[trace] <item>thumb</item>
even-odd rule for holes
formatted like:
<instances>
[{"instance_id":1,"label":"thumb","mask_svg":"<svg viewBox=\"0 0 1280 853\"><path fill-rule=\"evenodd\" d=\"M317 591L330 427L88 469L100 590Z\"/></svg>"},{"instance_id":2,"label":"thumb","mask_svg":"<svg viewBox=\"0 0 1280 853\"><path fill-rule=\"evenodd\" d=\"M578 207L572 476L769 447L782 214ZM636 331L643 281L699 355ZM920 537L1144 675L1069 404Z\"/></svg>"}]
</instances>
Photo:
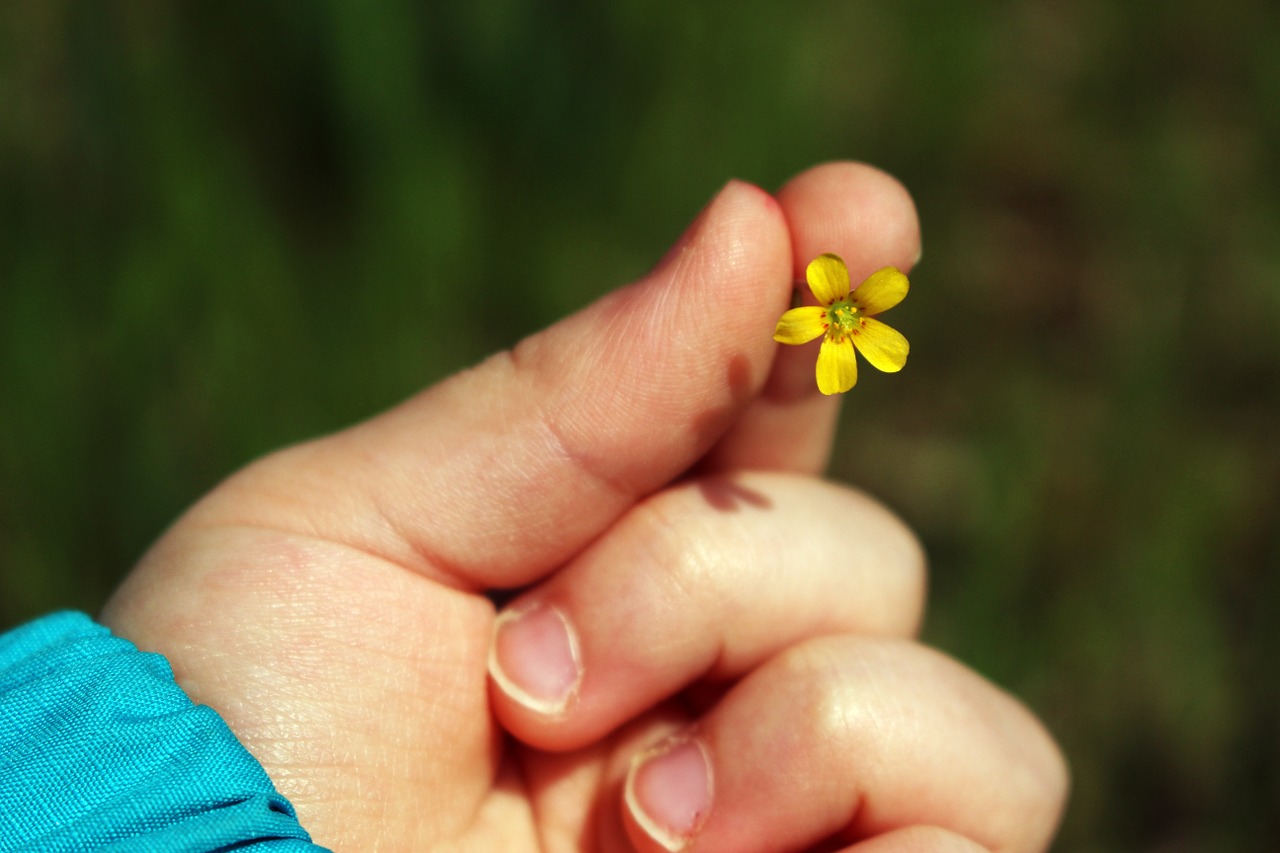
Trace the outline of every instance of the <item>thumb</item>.
<instances>
[{"instance_id":1,"label":"thumb","mask_svg":"<svg viewBox=\"0 0 1280 853\"><path fill-rule=\"evenodd\" d=\"M341 433L276 454L240 473L193 510L206 522L252 524L300 530L362 548L462 588L523 586L550 571L603 531L633 503L679 475L709 449L763 385L775 351L770 331L790 296L792 259L786 222L774 198L754 186L733 181L721 191L652 273L508 350L419 394L391 411ZM495 289L478 298L477 311L499 295Z\"/></svg>"}]
</instances>

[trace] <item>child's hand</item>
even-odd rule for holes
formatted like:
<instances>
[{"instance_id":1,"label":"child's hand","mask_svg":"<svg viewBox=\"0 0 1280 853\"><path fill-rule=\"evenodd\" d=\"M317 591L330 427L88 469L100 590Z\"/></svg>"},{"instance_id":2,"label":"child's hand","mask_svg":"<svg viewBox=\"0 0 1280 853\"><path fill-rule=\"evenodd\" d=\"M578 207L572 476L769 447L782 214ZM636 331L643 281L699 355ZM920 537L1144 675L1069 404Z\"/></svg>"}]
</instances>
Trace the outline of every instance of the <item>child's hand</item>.
<instances>
[{"instance_id":1,"label":"child's hand","mask_svg":"<svg viewBox=\"0 0 1280 853\"><path fill-rule=\"evenodd\" d=\"M353 429L269 456L227 481L185 515L155 546L109 604L104 617L117 632L169 657L191 698L215 707L293 803L317 842L339 850L612 851L641 850L778 851L847 844L857 851L1043 849L1064 802L1065 770L1053 742L1021 706L967 670L912 641L923 601L923 559L911 533L869 498L813 477L825 466L838 403L813 386L813 352L776 348L771 331L808 259L826 250L843 255L855 277L888 263L907 269L919 250L914 209L900 186L867 167L831 164L799 176L774 199L747 184L729 184L653 273L516 347ZM471 299L475 311L498 313L520 281L501 281ZM493 589L526 588L495 616Z\"/></svg>"}]
</instances>

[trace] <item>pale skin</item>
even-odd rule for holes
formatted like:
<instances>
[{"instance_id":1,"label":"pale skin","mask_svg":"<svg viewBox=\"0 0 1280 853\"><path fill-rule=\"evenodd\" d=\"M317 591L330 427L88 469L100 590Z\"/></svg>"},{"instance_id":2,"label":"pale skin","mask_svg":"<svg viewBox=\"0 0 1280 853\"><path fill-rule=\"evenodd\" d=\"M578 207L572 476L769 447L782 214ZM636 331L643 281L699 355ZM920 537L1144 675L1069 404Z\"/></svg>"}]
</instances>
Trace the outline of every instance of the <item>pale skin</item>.
<instances>
[{"instance_id":1,"label":"pale skin","mask_svg":"<svg viewBox=\"0 0 1280 853\"><path fill-rule=\"evenodd\" d=\"M778 347L770 335L809 259L826 251L843 256L855 281L886 264L908 270L919 253L919 231L911 198L897 182L870 167L844 163L815 167L772 195L737 181L726 186L651 273L513 348L351 429L272 454L233 476L190 509L152 548L107 605L102 617L116 632L168 657L185 691L218 710L292 803L316 842L341 851L775 851L1039 851L1048 845L1064 804L1068 773L1053 740L1023 706L965 667L915 641L924 602L925 562L915 537L896 517L860 491L822 480L840 400L819 395L813 377L815 347ZM513 678L491 676L488 659L539 647L493 643L495 619L502 612L551 614L572 633L578 674L563 702L530 701ZM712 781L689 789L649 785L632 760L668 735ZM666 832L639 814L654 795L692 817L685 831ZM478 307L518 281L474 295Z\"/></svg>"}]
</instances>

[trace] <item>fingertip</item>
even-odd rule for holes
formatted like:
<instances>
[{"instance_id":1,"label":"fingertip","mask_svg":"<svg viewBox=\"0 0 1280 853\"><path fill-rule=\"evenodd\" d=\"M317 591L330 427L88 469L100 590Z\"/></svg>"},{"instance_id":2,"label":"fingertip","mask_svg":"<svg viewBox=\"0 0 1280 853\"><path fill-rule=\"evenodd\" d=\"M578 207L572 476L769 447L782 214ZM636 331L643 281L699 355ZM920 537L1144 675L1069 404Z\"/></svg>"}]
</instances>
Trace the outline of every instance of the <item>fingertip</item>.
<instances>
[{"instance_id":1,"label":"fingertip","mask_svg":"<svg viewBox=\"0 0 1280 853\"><path fill-rule=\"evenodd\" d=\"M540 409L568 453L633 497L644 495L690 465L713 445L764 385L776 350L771 334L791 295L789 229L780 204L763 188L735 179L721 189L658 266L644 278L518 345L513 354L519 384L541 389ZM661 443L654 444L654 427L662 426Z\"/></svg>"},{"instance_id":2,"label":"fingertip","mask_svg":"<svg viewBox=\"0 0 1280 853\"><path fill-rule=\"evenodd\" d=\"M814 257L825 252L834 252L844 259L855 281L883 266L892 265L908 272L921 255L921 240L918 213L912 196L900 181L880 169L859 162L831 162L811 168L793 178L778 191L777 198L790 224L795 257L793 273L798 280L802 279L805 265Z\"/></svg>"},{"instance_id":3,"label":"fingertip","mask_svg":"<svg viewBox=\"0 0 1280 853\"><path fill-rule=\"evenodd\" d=\"M641 850L681 851L687 849L710 814L714 795L712 763L707 745L692 733L681 733L669 737L635 756L628 771L623 789L624 823L634 845Z\"/></svg>"},{"instance_id":4,"label":"fingertip","mask_svg":"<svg viewBox=\"0 0 1280 853\"><path fill-rule=\"evenodd\" d=\"M496 617L492 633L488 665L490 677L506 701L520 707L524 712L553 721L564 717L580 688L583 674L580 646L577 632L564 613L557 607L535 603L528 606L510 608Z\"/></svg>"},{"instance_id":5,"label":"fingertip","mask_svg":"<svg viewBox=\"0 0 1280 853\"><path fill-rule=\"evenodd\" d=\"M741 319L751 321L752 328L762 308L769 318L771 332L774 316L789 299L790 234L783 208L775 197L757 185L738 179L728 181L699 215L641 286L657 289L675 283L683 295L702 304L711 299L715 304L700 325L705 332L713 332L706 320L716 320L716 325Z\"/></svg>"}]
</instances>

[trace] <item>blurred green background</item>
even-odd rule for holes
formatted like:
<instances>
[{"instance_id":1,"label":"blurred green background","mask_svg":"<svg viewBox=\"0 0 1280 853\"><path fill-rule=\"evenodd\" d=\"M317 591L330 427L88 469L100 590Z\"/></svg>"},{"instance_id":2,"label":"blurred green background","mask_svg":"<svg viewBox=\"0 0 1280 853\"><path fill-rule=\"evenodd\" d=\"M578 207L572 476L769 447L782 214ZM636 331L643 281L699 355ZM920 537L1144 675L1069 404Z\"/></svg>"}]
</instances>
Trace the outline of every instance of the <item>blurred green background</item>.
<instances>
[{"instance_id":1,"label":"blurred green background","mask_svg":"<svg viewBox=\"0 0 1280 853\"><path fill-rule=\"evenodd\" d=\"M94 610L143 549L184 506L255 455L361 418L551 322L649 267L712 193L732 175L770 187L826 159L866 159L897 175L914 193L924 225L924 260L892 321L914 344L909 369L890 379L869 371L848 401L833 474L880 495L922 533L934 566L928 639L1023 697L1054 729L1072 760L1076 786L1058 847L1075 851L1273 850L1280 835L1280 451L1280 24L1274 2L1184 2L637 2L97 3L44 0L0 8L0 628L62 606ZM504 308L482 306L499 281Z\"/></svg>"}]
</instances>

